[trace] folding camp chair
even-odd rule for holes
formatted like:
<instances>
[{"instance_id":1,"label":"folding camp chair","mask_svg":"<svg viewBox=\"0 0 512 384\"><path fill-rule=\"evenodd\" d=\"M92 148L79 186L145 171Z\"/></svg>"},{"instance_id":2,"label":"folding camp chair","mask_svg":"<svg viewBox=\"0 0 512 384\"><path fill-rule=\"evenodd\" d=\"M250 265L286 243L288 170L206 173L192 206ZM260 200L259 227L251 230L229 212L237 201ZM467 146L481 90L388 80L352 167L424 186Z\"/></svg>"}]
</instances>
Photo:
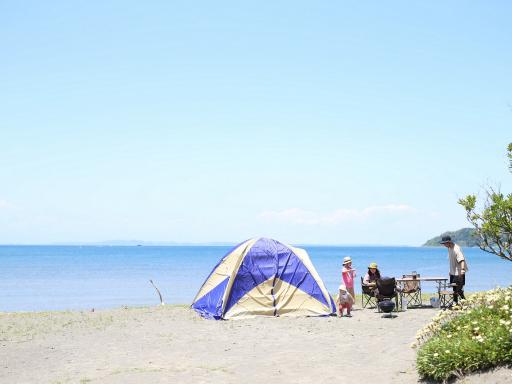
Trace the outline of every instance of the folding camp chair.
<instances>
[{"instance_id":1,"label":"folding camp chair","mask_svg":"<svg viewBox=\"0 0 512 384\"><path fill-rule=\"evenodd\" d=\"M444 283L441 287L439 291L439 298L440 308L447 309L454 305L454 292L453 287L457 284L451 283L452 284L446 283Z\"/></svg>"},{"instance_id":2,"label":"folding camp chair","mask_svg":"<svg viewBox=\"0 0 512 384\"><path fill-rule=\"evenodd\" d=\"M418 274L409 274L407 275L403 275L403 278L411 279L413 280L403 281L402 283L400 295L401 302L405 297L408 302L408 306L417 306L421 307L422 305L421 285L420 280L417 279L421 276Z\"/></svg>"},{"instance_id":3,"label":"folding camp chair","mask_svg":"<svg viewBox=\"0 0 512 384\"><path fill-rule=\"evenodd\" d=\"M396 287L396 282L395 278L383 277L385 278L377 279L376 283L378 291L377 298L377 306L380 313L381 310L378 303L385 300L390 300L395 299L395 310L398 311L399 309L399 296Z\"/></svg>"},{"instance_id":4,"label":"folding camp chair","mask_svg":"<svg viewBox=\"0 0 512 384\"><path fill-rule=\"evenodd\" d=\"M363 277L361 277L362 299L362 308L370 307L374 307L377 306L377 300L375 296L375 291L366 285L364 284Z\"/></svg>"}]
</instances>

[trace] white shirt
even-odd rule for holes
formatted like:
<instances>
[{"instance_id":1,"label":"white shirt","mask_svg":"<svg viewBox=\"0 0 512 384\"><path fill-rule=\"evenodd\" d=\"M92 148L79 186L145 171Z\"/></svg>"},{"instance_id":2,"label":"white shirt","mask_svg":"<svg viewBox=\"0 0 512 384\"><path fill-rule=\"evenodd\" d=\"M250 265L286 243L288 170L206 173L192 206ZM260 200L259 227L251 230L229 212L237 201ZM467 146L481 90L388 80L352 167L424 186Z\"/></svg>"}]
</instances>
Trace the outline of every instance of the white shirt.
<instances>
[{"instance_id":1,"label":"white shirt","mask_svg":"<svg viewBox=\"0 0 512 384\"><path fill-rule=\"evenodd\" d=\"M352 303L353 300L351 295L347 292L346 292L343 294L342 295L340 291L339 298L339 303L342 304Z\"/></svg>"},{"instance_id":2,"label":"white shirt","mask_svg":"<svg viewBox=\"0 0 512 384\"><path fill-rule=\"evenodd\" d=\"M465 261L464 253L463 255L461 248L456 243L452 248L448 248L448 254L450 269L450 275L452 275L456 276L461 275L461 266L460 262ZM467 271L468 270L467 263L466 264L465 262L466 266L465 270Z\"/></svg>"}]
</instances>

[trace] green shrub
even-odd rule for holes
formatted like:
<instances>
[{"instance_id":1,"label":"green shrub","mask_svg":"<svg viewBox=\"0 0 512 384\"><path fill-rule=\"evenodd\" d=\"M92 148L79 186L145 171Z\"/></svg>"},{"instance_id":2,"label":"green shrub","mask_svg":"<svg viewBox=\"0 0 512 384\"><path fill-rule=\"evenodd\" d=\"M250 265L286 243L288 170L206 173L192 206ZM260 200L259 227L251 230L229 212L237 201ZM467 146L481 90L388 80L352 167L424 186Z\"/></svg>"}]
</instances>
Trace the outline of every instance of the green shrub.
<instances>
[{"instance_id":1,"label":"green shrub","mask_svg":"<svg viewBox=\"0 0 512 384\"><path fill-rule=\"evenodd\" d=\"M477 370L489 368L512 363L512 287L505 289L498 289L473 295L469 300L461 301L460 305L452 311L442 311L428 325L418 332L417 341L414 346L419 346L417 354L417 369L420 377L441 381Z\"/></svg>"}]
</instances>

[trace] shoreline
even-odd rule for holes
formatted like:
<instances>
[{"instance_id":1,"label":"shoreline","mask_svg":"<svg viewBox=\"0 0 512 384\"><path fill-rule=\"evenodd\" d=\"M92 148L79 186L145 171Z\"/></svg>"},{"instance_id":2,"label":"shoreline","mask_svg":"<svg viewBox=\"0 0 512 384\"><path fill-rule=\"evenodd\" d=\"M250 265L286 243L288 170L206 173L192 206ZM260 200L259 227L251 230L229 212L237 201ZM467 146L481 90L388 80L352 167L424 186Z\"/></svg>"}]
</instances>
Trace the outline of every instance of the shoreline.
<instances>
[{"instance_id":1,"label":"shoreline","mask_svg":"<svg viewBox=\"0 0 512 384\"><path fill-rule=\"evenodd\" d=\"M138 309L159 307L163 305L153 303L155 304L127 305L123 305L108 307L96 307L77 309L72 308L68 309L31 310L25 311L4 311L0 310L0 316L3 314L27 314L50 313L85 312L93 312L113 310L132 308L130 309ZM429 304L430 297L436 296L436 292L424 291L422 293L423 306L426 308L431 308ZM192 304L178 303L166 303L162 306L169 307L190 308ZM360 307L362 293L356 293L355 298L356 307ZM464 291L469 296L483 291ZM334 292L329 294L335 299L338 292Z\"/></svg>"}]
</instances>

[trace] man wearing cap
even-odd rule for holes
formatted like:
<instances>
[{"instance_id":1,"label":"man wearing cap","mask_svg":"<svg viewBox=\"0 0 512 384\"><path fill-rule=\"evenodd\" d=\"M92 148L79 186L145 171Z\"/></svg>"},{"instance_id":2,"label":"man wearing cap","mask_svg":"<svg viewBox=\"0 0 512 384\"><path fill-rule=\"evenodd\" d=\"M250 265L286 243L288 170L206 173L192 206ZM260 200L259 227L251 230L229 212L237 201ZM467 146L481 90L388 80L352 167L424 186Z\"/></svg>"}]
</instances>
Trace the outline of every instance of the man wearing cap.
<instances>
[{"instance_id":1,"label":"man wearing cap","mask_svg":"<svg viewBox=\"0 0 512 384\"><path fill-rule=\"evenodd\" d=\"M448 249L448 253L450 272L449 271L450 279L450 284L456 284L453 286L454 296L454 302L458 304L458 297L465 299L464 293L465 277L465 273L467 272L468 268L464 255L459 245L455 244L452 240L450 236L443 236L440 244L444 245Z\"/></svg>"}]
</instances>

